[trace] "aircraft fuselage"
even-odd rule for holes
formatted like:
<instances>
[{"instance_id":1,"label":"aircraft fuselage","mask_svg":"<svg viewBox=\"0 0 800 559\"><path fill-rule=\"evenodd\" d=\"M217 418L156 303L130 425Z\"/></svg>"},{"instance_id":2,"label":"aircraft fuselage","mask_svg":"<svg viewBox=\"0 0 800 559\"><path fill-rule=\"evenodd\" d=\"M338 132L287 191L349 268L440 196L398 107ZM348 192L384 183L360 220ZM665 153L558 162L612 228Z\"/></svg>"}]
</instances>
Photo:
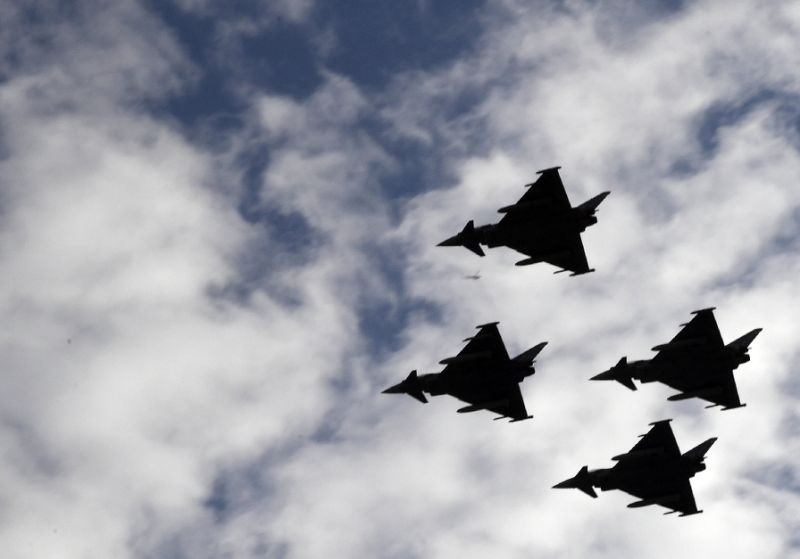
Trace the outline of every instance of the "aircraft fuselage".
<instances>
[{"instance_id":1,"label":"aircraft fuselage","mask_svg":"<svg viewBox=\"0 0 800 559\"><path fill-rule=\"evenodd\" d=\"M509 385L520 383L527 377L535 373L532 367L518 368L509 367L508 369L499 371L495 370L487 375L484 369L477 367L473 370L468 372L461 372L455 375L436 373L423 374L418 377L419 386L423 391L435 396L452 393L456 391L471 390L478 392L483 388L488 386Z\"/></svg>"},{"instance_id":2,"label":"aircraft fuselage","mask_svg":"<svg viewBox=\"0 0 800 559\"><path fill-rule=\"evenodd\" d=\"M581 233L588 227L598 222L594 214L578 208L572 208L569 212L556 214L535 220L505 224L500 223L483 225L475 228L476 239L479 243L491 248L522 242L535 242L539 240L544 243L550 239L557 238L573 233Z\"/></svg>"},{"instance_id":3,"label":"aircraft fuselage","mask_svg":"<svg viewBox=\"0 0 800 559\"><path fill-rule=\"evenodd\" d=\"M643 383L659 382L665 379L679 379L684 378L690 380L701 379L705 382L714 377L713 372L718 371L720 376L728 374L751 359L748 354L737 351L733 351L725 347L716 352L710 353L694 354L688 351L669 358L653 359L629 362L627 371L631 377Z\"/></svg>"},{"instance_id":4,"label":"aircraft fuselage","mask_svg":"<svg viewBox=\"0 0 800 559\"><path fill-rule=\"evenodd\" d=\"M678 459L667 461L642 458L625 460L614 468L603 468L589 471L590 480L593 486L598 488L602 491L617 490L626 490L632 487L651 487L668 486L692 478L697 473L706 469L706 465L701 462L683 457Z\"/></svg>"}]
</instances>

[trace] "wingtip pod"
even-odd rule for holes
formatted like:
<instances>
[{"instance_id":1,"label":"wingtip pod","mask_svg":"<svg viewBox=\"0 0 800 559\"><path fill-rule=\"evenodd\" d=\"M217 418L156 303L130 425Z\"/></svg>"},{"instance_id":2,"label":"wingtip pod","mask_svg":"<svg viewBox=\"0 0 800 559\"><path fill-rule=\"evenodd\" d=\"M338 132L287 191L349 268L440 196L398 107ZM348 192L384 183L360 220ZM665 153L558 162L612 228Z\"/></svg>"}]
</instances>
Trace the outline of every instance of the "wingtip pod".
<instances>
[{"instance_id":1,"label":"wingtip pod","mask_svg":"<svg viewBox=\"0 0 800 559\"><path fill-rule=\"evenodd\" d=\"M699 309L691 312L690 314L696 315L699 314L706 312L712 312L717 308L715 307L709 307L707 308Z\"/></svg>"},{"instance_id":2,"label":"wingtip pod","mask_svg":"<svg viewBox=\"0 0 800 559\"><path fill-rule=\"evenodd\" d=\"M703 512L703 510L694 510L696 511L682 512L678 515L678 517L682 517L695 515L699 514ZM681 511L676 510L673 510L663 513L665 515L669 515L674 514L679 512Z\"/></svg>"},{"instance_id":3,"label":"wingtip pod","mask_svg":"<svg viewBox=\"0 0 800 559\"><path fill-rule=\"evenodd\" d=\"M742 408L747 406L747 404L745 403L739 403L741 404L730 406L726 406L721 408L721 411L727 411Z\"/></svg>"},{"instance_id":4,"label":"wingtip pod","mask_svg":"<svg viewBox=\"0 0 800 559\"><path fill-rule=\"evenodd\" d=\"M555 166L553 167L547 168L536 171L536 174L539 175L546 174L544 173L557 171L562 167L560 166Z\"/></svg>"},{"instance_id":5,"label":"wingtip pod","mask_svg":"<svg viewBox=\"0 0 800 559\"><path fill-rule=\"evenodd\" d=\"M588 268L585 270L581 271L577 271L570 273L570 277L573 277L586 274L588 273L592 273L596 271L594 268ZM559 270L561 271L553 272L555 273L559 273L567 270Z\"/></svg>"},{"instance_id":6,"label":"wingtip pod","mask_svg":"<svg viewBox=\"0 0 800 559\"><path fill-rule=\"evenodd\" d=\"M694 510L696 511L684 512L683 512L678 515L679 517L683 517L695 515L703 513L703 510Z\"/></svg>"}]
</instances>

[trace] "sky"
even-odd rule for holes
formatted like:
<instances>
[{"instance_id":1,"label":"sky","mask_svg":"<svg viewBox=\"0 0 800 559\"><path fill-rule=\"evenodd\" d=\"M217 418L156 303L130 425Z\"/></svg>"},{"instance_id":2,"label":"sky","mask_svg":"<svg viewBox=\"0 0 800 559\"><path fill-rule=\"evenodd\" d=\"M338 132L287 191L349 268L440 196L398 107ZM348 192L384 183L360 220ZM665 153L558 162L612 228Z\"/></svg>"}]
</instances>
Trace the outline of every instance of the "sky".
<instances>
[{"instance_id":1,"label":"sky","mask_svg":"<svg viewBox=\"0 0 800 559\"><path fill-rule=\"evenodd\" d=\"M258 558L689 557L800 557L800 346L796 325L800 303L800 4L780 1L422 0L389 3L363 0L162 0L25 0L0 4L0 318L0 545L6 558ZM473 218L478 225L497 220L496 209L518 200L537 170L558 165L572 203L611 190L583 239L593 274L570 278L546 265L514 267L520 255L499 247L481 258L463 249L435 247ZM671 389L650 383L634 393L616 384L587 381L622 358L649 358L651 347L669 340L693 310L713 306L725 341L763 327L736 379L746 408L721 413L696 400L667 402ZM424 406L410 398L379 393L414 370L433 372L479 324L496 320L511 355L548 340L522 390L533 420L509 425L485 413L455 414L460 402L440 396ZM632 497L612 491L593 501L578 491L550 490L584 465L606 467L655 421L670 417L681 450L718 436L692 486L702 515L676 519L656 507L628 510Z\"/></svg>"}]
</instances>

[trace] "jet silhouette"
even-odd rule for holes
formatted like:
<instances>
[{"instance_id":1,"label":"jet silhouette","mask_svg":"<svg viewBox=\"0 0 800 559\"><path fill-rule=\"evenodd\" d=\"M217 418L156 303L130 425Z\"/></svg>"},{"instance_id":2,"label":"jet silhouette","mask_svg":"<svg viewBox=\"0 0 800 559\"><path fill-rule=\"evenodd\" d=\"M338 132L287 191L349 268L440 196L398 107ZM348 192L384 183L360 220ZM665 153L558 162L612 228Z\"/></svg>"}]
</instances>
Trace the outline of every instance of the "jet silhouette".
<instances>
[{"instance_id":1,"label":"jet silhouette","mask_svg":"<svg viewBox=\"0 0 800 559\"><path fill-rule=\"evenodd\" d=\"M445 368L439 373L418 375L416 370L412 371L405 380L383 391L390 394L408 394L423 403L427 403L425 392L433 396L447 394L470 404L459 409L459 414L483 410L488 410L500 415L497 419L508 417L514 422L531 418L526 409L519 386L525 378L535 373L533 361L548 342L543 342L522 353L513 359L509 357L497 327L497 322L477 326L479 332L473 337L463 340L469 342L457 355L439 361Z\"/></svg>"},{"instance_id":2,"label":"jet silhouette","mask_svg":"<svg viewBox=\"0 0 800 559\"><path fill-rule=\"evenodd\" d=\"M617 464L611 468L590 470L584 465L574 477L555 485L554 488L577 488L594 498L598 497L593 487L603 490L621 490L641 499L628 505L629 509L653 505L658 505L671 509L667 514L679 512L681 517L700 513L696 505L689 479L706 468L704 461L705 455L716 440L711 438L685 453L680 452L668 419L651 423L652 428L630 451L612 458Z\"/></svg>"},{"instance_id":3,"label":"jet silhouette","mask_svg":"<svg viewBox=\"0 0 800 559\"><path fill-rule=\"evenodd\" d=\"M481 245L491 248L505 246L524 254L528 257L517 262L518 267L545 261L562 269L558 272L571 271L573 276L595 271L589 268L580 234L588 227L597 223L596 209L610 192L604 192L573 208L568 199L558 171L559 166L539 171L540 177L533 183L526 185L529 189L515 204L501 208L497 211L506 215L497 223L476 227L471 219L459 234L442 241L438 246L462 246L481 256L485 254Z\"/></svg>"},{"instance_id":4,"label":"jet silhouette","mask_svg":"<svg viewBox=\"0 0 800 559\"><path fill-rule=\"evenodd\" d=\"M645 383L659 381L681 392L667 398L672 401L697 397L712 402L711 407L721 405L723 410L734 409L746 405L741 403L733 373L738 366L750 360L748 353L749 346L762 329L758 327L725 346L713 313L713 307L692 312L695 316L670 342L653 347L652 350L658 352L652 359L629 362L625 356L613 367L591 378L591 380L615 380L632 390L636 390L633 378Z\"/></svg>"}]
</instances>

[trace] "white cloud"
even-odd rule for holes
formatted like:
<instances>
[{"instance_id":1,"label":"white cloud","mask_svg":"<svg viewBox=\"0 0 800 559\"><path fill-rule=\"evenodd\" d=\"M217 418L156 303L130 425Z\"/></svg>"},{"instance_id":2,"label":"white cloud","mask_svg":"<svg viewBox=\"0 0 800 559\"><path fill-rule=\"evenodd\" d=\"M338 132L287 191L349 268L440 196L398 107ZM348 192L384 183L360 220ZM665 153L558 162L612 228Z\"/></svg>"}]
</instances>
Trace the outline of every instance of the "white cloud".
<instances>
[{"instance_id":1,"label":"white cloud","mask_svg":"<svg viewBox=\"0 0 800 559\"><path fill-rule=\"evenodd\" d=\"M28 131L19 149L14 144L2 169L3 183L10 185L3 239L3 314L10 327L4 334L5 387L2 407L14 420L4 426L9 438L18 432L20 462L9 466L6 500L12 510L31 502L29 516L6 524L4 539L10 555L24 556L26 542L34 540L36 555L124 556L132 520L148 509L164 531L205 497L216 465L257 451L263 443L309 427L308 418L324 408L325 378L337 370L354 324L350 311L336 304L328 287L314 279L315 271L300 276L310 292L293 312L263 296L253 298L250 309L209 298L209 287L233 280L232 260L253 234L225 201L203 184L209 162L155 122L110 115L101 122L79 118L23 119ZM93 541L92 532L101 510L107 543ZM59 531L51 537L36 536L43 524ZM328 331L327 324L337 324L341 338ZM300 364L297 360L310 346L315 350Z\"/></svg>"},{"instance_id":2,"label":"white cloud","mask_svg":"<svg viewBox=\"0 0 800 559\"><path fill-rule=\"evenodd\" d=\"M264 447L315 429L316 418L328 408L329 384L353 350L357 320L334 258L312 259L306 267L292 272L298 299L286 306L257 285L246 304L214 295L238 280L240 260L254 258L248 251L263 233L242 219L224 181L236 176L213 168L218 161L190 145L169 126L139 112L130 100L163 93L188 66L176 49L169 60L153 55L160 42L138 37L140 21L155 22L137 8L127 5L119 11L105 10L70 23L50 61L42 54L42 64L25 61L1 87L4 157L0 165L4 217L0 242L0 308L5 324L0 351L4 380L0 409L8 459L0 467L3 506L8 516L1 530L5 556L128 557L143 555L204 513L203 504L219 469L260 454ZM107 88L81 82L83 72L96 59L111 68L130 67L133 78ZM89 31L108 22L115 35L108 48Z\"/></svg>"},{"instance_id":3,"label":"white cloud","mask_svg":"<svg viewBox=\"0 0 800 559\"><path fill-rule=\"evenodd\" d=\"M0 335L4 385L0 408L7 458L0 467L5 522L1 530L6 556L127 557L162 555L202 557L353 557L592 556L790 556L799 499L775 472L797 470L796 385L797 243L784 235L797 229L794 184L800 158L786 123L776 120L781 96L800 94L794 75L798 15L785 5L699 3L658 18L614 4L568 2L565 10L532 9L507 1L503 13L485 14L489 29L471 55L435 73L400 76L386 94L368 96L350 81L331 73L307 102L256 94L250 122L222 158L201 152L164 123L137 110L136 102L184 87L196 72L163 28L135 5L84 13L58 34L59 55L18 38L28 54L0 89L5 158L0 164L3 217L0 240L0 310L7 328ZM464 250L433 247L469 220L493 221L495 208L516 200L534 170L559 163L572 201L611 189L584 241L595 274L579 278L553 277L547 267L514 268L511 251L493 250L481 261ZM636 393L587 379L622 357L648 358L649 348L670 338L693 309L714 304L725 340L763 326L749 362L736 373L746 409L721 413L694 402L668 403L669 389L647 384ZM497 320L512 355L544 339L550 342L522 389L535 420L513 425L490 421L486 414L456 415L457 402L437 397L428 406L377 391L415 369L428 372L482 321ZM627 511L628 496L612 492L593 502L578 492L549 489L583 465L608 466L610 457L629 448L650 421L669 416L684 450L714 434L720 437L693 486L704 515L675 521L654 510ZM241 173L234 156L258 148L268 150L269 162L260 181L260 209L301 216L318 236L301 263L283 266L270 230L245 222L235 210ZM419 140L452 179L411 199L397 228L380 182L386 173L412 163L396 159L361 125L365 119L388 124L387 137ZM419 317L400 333L400 350L376 359L359 327L359 309L373 298L402 309L406 297L438 304L442 321ZM401 294L387 285L375 249L410 251ZM697 131L711 107L729 107L734 115L706 146ZM244 301L226 295L252 260L262 260L269 273L252 281ZM96 64L125 76L100 84L82 79ZM477 100L468 115L446 110L463 95ZM741 102L767 89L776 95L745 110ZM308 2L286 6L286 17L306 17ZM221 483L219 511L203 505ZM480 282L460 279L480 267Z\"/></svg>"},{"instance_id":4,"label":"white cloud","mask_svg":"<svg viewBox=\"0 0 800 559\"><path fill-rule=\"evenodd\" d=\"M268 21L274 18L284 18L293 23L303 22L309 15L314 5L313 0L273 0L269 2L252 2L252 8ZM208 16L212 14L218 17L220 11L230 14L230 6L218 0L177 0L177 4L185 11ZM243 24L244 20L238 23Z\"/></svg>"},{"instance_id":5,"label":"white cloud","mask_svg":"<svg viewBox=\"0 0 800 559\"><path fill-rule=\"evenodd\" d=\"M345 441L298 454L287 464L286 509L271 525L295 543L292 557L313 557L322 547L338 546L342 556L384 555L442 557L492 553L508 556L706 556L710 551L732 557L791 555L788 543L797 524L787 514L798 502L793 492L742 491L746 478L771 463L797 469L792 446L797 435L781 428L797 409L784 387L797 361L797 342L789 335L796 305L796 245L776 244L783 230L796 230L794 183L800 158L783 125L776 126L777 103L767 99L752 110L742 103L766 89L787 96L799 93L792 75L795 22L783 8L742 5L723 14L715 3L695 5L631 33L628 42L606 34L603 8L574 3L570 14L527 11L487 35L478 53L438 74L400 79L384 113L401 133L428 143L432 157L446 153L455 176L453 188L428 191L410 202L404 222L393 235L413 247L407 294L431 299L443 307L443 324L410 324L405 348L374 372L384 385L398 380L412 368L425 370L457 348L476 323L499 319L509 347L519 351L545 338L552 342L539 358L538 374L523 386L534 420L519 426L497 425L484 416L455 416L456 403L440 397L424 408L412 401L384 401L365 395L338 432ZM551 277L547 267L513 268L514 255L499 248L480 260L463 250L432 246L458 230L467 219L495 220L494 209L518 198L534 170L558 163L574 203L608 188L613 194L600 208L600 223L584 235L589 261L599 272L583 278ZM753 360L737 372L746 409L733 412L704 411L699 402L669 403L667 387L647 385L634 394L620 387L585 381L626 354L635 359L652 355L649 348L672 337L691 310L715 304L723 335L728 341L759 325L766 330L753 344ZM579 493L549 491L549 486L575 473L581 465L607 466L612 455L631 447L650 421L672 416L679 442L685 450L712 435L721 437L709 454L709 468L695 479L697 501L707 514L687 520L662 519L657 510L631 511L622 506L634 499L616 492L591 502ZM715 134L713 149L704 150L699 128L711 108L730 105L733 116ZM455 120L438 110L471 88L485 93L471 114ZM381 417L366 443L357 428ZM483 280L466 283L460 275L480 267ZM391 510L385 528L374 508ZM459 491L440 493L457 480ZM382 492L387 485L407 498ZM302 537L309 532L320 537L311 543ZM291 529L302 515L302 532Z\"/></svg>"}]
</instances>

